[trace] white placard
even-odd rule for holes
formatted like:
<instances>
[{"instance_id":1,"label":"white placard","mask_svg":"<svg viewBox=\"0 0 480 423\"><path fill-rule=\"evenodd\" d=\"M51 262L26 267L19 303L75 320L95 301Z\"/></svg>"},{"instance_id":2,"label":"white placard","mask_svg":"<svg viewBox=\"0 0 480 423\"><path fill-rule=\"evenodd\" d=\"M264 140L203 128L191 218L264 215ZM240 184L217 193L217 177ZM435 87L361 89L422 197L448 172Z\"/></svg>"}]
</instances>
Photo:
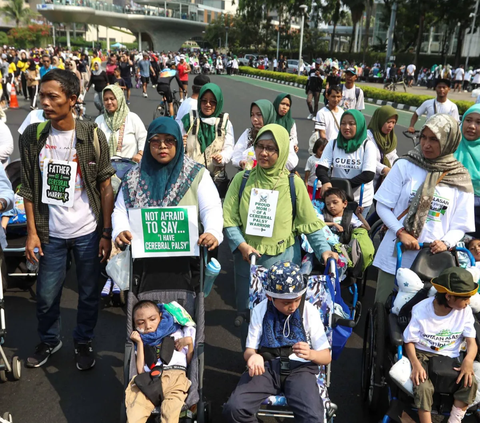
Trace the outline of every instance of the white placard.
<instances>
[{"instance_id":1,"label":"white placard","mask_svg":"<svg viewBox=\"0 0 480 423\"><path fill-rule=\"evenodd\" d=\"M198 229L198 212L196 206L177 206L173 207L157 208L159 207L128 209L131 232L133 237L132 242L132 255L133 259L139 258L152 257L199 256L199 248L197 244L199 238Z\"/></svg>"},{"instance_id":2,"label":"white placard","mask_svg":"<svg viewBox=\"0 0 480 423\"><path fill-rule=\"evenodd\" d=\"M279 192L270 190L252 188L248 212L246 234L265 237L272 237L274 228L276 211L278 200Z\"/></svg>"},{"instance_id":3,"label":"white placard","mask_svg":"<svg viewBox=\"0 0 480 423\"><path fill-rule=\"evenodd\" d=\"M44 162L42 180L42 202L45 204L67 207L72 207L74 203L75 186L77 174L77 163L73 161L65 161L61 160L45 159Z\"/></svg>"}]
</instances>

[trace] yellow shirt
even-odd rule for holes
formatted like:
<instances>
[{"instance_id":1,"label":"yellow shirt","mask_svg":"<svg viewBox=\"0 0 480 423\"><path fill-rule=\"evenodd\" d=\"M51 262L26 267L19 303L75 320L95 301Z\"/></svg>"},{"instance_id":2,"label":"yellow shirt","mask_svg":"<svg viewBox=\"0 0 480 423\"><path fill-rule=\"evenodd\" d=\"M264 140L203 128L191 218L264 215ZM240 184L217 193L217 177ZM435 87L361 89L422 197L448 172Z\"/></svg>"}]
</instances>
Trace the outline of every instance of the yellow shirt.
<instances>
[{"instance_id":1,"label":"yellow shirt","mask_svg":"<svg viewBox=\"0 0 480 423\"><path fill-rule=\"evenodd\" d=\"M21 71L24 72L28 67L28 62L26 59L25 61L19 60L17 64L17 68Z\"/></svg>"},{"instance_id":2,"label":"yellow shirt","mask_svg":"<svg viewBox=\"0 0 480 423\"><path fill-rule=\"evenodd\" d=\"M14 62L10 63L8 68L8 72L14 74L16 72L17 68Z\"/></svg>"},{"instance_id":3,"label":"yellow shirt","mask_svg":"<svg viewBox=\"0 0 480 423\"><path fill-rule=\"evenodd\" d=\"M94 63L97 62L99 63L99 66L101 66L101 62L102 62L100 58L98 57L94 58L93 58L91 62L92 68L93 68Z\"/></svg>"}]
</instances>

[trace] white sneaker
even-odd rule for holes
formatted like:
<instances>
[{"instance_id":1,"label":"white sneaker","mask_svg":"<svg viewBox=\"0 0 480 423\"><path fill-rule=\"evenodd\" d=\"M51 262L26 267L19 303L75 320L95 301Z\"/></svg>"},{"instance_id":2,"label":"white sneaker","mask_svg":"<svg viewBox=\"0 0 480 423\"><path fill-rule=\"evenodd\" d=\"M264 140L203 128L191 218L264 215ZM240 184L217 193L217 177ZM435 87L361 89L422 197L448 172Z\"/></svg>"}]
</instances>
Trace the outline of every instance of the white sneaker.
<instances>
[{"instance_id":1,"label":"white sneaker","mask_svg":"<svg viewBox=\"0 0 480 423\"><path fill-rule=\"evenodd\" d=\"M313 114L309 114L309 116L307 118L308 120L312 120L313 118Z\"/></svg>"},{"instance_id":2,"label":"white sneaker","mask_svg":"<svg viewBox=\"0 0 480 423\"><path fill-rule=\"evenodd\" d=\"M179 100L181 104L182 102L183 104L183 98L182 98Z\"/></svg>"},{"instance_id":3,"label":"white sneaker","mask_svg":"<svg viewBox=\"0 0 480 423\"><path fill-rule=\"evenodd\" d=\"M108 297L110 294L112 286L112 279L110 278L108 278L101 292L101 297Z\"/></svg>"},{"instance_id":4,"label":"white sneaker","mask_svg":"<svg viewBox=\"0 0 480 423\"><path fill-rule=\"evenodd\" d=\"M148 98L148 94L144 92L143 95L144 98Z\"/></svg>"}]
</instances>

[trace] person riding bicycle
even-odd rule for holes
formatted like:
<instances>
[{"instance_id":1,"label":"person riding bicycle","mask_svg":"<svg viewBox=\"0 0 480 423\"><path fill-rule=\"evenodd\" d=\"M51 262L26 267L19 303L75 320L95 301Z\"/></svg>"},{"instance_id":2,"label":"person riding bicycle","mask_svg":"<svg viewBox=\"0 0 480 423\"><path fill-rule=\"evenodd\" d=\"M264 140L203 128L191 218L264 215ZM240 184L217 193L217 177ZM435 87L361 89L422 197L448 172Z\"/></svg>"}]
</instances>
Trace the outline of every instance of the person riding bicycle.
<instances>
[{"instance_id":1,"label":"person riding bicycle","mask_svg":"<svg viewBox=\"0 0 480 423\"><path fill-rule=\"evenodd\" d=\"M173 63L168 61L165 68L159 72L159 76L157 82L157 92L162 95L168 104L169 108L169 115L174 117L173 100L173 95L170 88L170 85L173 79L176 79L179 87L179 90L183 90L183 86L181 81L180 81L178 73L175 69Z\"/></svg>"}]
</instances>

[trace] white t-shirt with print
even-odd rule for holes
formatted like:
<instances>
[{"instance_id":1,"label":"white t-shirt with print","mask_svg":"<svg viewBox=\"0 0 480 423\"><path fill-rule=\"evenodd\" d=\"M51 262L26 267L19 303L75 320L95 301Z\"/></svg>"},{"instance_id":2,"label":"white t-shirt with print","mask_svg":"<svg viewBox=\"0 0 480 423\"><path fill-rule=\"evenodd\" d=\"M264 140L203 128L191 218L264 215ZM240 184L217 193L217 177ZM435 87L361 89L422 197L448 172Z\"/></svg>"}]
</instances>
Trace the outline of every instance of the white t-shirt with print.
<instances>
[{"instance_id":1,"label":"white t-shirt with print","mask_svg":"<svg viewBox=\"0 0 480 423\"><path fill-rule=\"evenodd\" d=\"M304 306L303 315L303 323L307 338L308 343L312 350L319 351L331 348L325 333L323 324L321 320L319 310L310 303L306 301ZM263 322L267 309L268 299L265 299L252 309L248 333L246 344L246 348L251 348L258 350L260 346L260 343L263 331ZM306 360L300 358L295 354L291 354L289 358L292 360L305 362Z\"/></svg>"},{"instance_id":2,"label":"white t-shirt with print","mask_svg":"<svg viewBox=\"0 0 480 423\"><path fill-rule=\"evenodd\" d=\"M336 139L338 135L340 126L340 121L344 111L341 107L337 107L337 111L331 111L328 107L324 107L318 111L315 120L315 130L319 131L324 130L326 134L326 139L329 140Z\"/></svg>"},{"instance_id":3,"label":"white t-shirt with print","mask_svg":"<svg viewBox=\"0 0 480 423\"><path fill-rule=\"evenodd\" d=\"M338 147L338 143L334 140L329 141L322 155L322 159L319 165L323 166L329 169L333 165L333 172L331 176L344 179L351 179L366 171L376 172L376 147L374 143L367 139L355 152L348 153ZM373 181L364 185L364 189L362 206L367 207L371 205L373 201ZM354 191L355 201L359 202L360 198L361 187L359 186ZM332 152L334 143L336 145Z\"/></svg>"},{"instance_id":4,"label":"white t-shirt with print","mask_svg":"<svg viewBox=\"0 0 480 423\"><path fill-rule=\"evenodd\" d=\"M44 159L68 160L77 162L77 174L75 186L74 202L73 206L69 208L60 206L49 205L49 235L56 238L66 239L75 238L89 234L96 230L97 223L93 212L90 206L81 171L75 147L76 143L76 134L72 143L72 135L75 130L67 131L59 131L51 126L51 132L44 147L39 154L39 159L40 169L43 174Z\"/></svg>"},{"instance_id":5,"label":"white t-shirt with print","mask_svg":"<svg viewBox=\"0 0 480 423\"><path fill-rule=\"evenodd\" d=\"M306 166L305 167L305 171L309 171L310 173L308 181L308 185L313 187L316 178L316 168L322 159L321 157L316 157L315 155L311 155L307 160ZM317 187L318 190L321 186L321 183L319 180Z\"/></svg>"},{"instance_id":6,"label":"white t-shirt with print","mask_svg":"<svg viewBox=\"0 0 480 423\"><path fill-rule=\"evenodd\" d=\"M447 114L451 116L458 121L460 120L459 115L458 109L456 105L448 99L443 103L438 102L436 99L431 99L424 102L419 106L415 112L419 117L426 113L426 119L428 119L435 114Z\"/></svg>"},{"instance_id":7,"label":"white t-shirt with print","mask_svg":"<svg viewBox=\"0 0 480 423\"><path fill-rule=\"evenodd\" d=\"M180 366L187 367L187 361L186 356L188 352L188 345L178 352L175 348L173 353L172 358L169 363L162 363L162 359L158 359L156 365L159 366L163 364L170 366ZM195 327L186 326L178 329L177 331L170 335L175 341L182 338L190 336L192 339L193 345L195 345L195 341L196 331ZM151 372L150 368L146 365L144 367L145 372Z\"/></svg>"},{"instance_id":8,"label":"white t-shirt with print","mask_svg":"<svg viewBox=\"0 0 480 423\"><path fill-rule=\"evenodd\" d=\"M461 344L465 338L475 338L476 334L474 326L474 317L470 305L461 310L452 310L447 316L439 316L435 313L433 303L434 297L423 300L412 308L412 317L403 335L404 343L414 343L416 349L453 358L459 357Z\"/></svg>"},{"instance_id":9,"label":"white t-shirt with print","mask_svg":"<svg viewBox=\"0 0 480 423\"><path fill-rule=\"evenodd\" d=\"M464 76L464 69L460 68L458 68L455 72L455 80L458 81L462 81Z\"/></svg>"},{"instance_id":10,"label":"white t-shirt with print","mask_svg":"<svg viewBox=\"0 0 480 423\"><path fill-rule=\"evenodd\" d=\"M414 75L415 69L416 71L416 66L414 64L410 64L409 66L408 64L407 71L408 75Z\"/></svg>"},{"instance_id":11,"label":"white t-shirt with print","mask_svg":"<svg viewBox=\"0 0 480 423\"><path fill-rule=\"evenodd\" d=\"M466 193L448 185L438 184L435 189L435 193L427 220L418 239L420 243L438 240L446 241L451 245L455 245L466 233L475 231L474 212L474 193ZM407 208L414 196L419 186L424 182L427 175L427 171L406 160L398 160L392 168L375 195L376 200L392 210L394 215L398 216ZM396 242L396 231L392 228L387 231L381 244L377 251L373 265L390 274L395 274L396 262L395 246ZM419 251L409 250L403 253L402 262L402 267L410 268ZM400 225L404 221L405 216L399 221Z\"/></svg>"},{"instance_id":12,"label":"white t-shirt with print","mask_svg":"<svg viewBox=\"0 0 480 423\"><path fill-rule=\"evenodd\" d=\"M341 102L339 106L346 110L352 109L361 110L365 110L364 99L364 93L362 89L359 90L358 102L356 95L356 88L355 84L350 90L343 84L342 97Z\"/></svg>"}]
</instances>

